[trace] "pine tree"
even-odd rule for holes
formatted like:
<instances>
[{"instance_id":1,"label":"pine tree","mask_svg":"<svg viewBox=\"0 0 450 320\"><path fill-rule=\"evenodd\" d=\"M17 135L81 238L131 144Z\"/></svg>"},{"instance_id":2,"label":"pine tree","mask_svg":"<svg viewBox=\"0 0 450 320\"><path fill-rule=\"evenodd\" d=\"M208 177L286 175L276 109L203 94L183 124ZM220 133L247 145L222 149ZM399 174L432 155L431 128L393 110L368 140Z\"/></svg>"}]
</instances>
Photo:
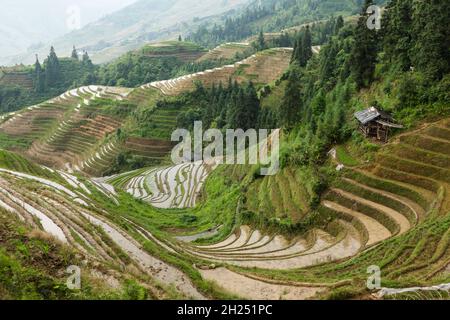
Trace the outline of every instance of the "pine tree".
<instances>
[{"instance_id":1,"label":"pine tree","mask_svg":"<svg viewBox=\"0 0 450 320\"><path fill-rule=\"evenodd\" d=\"M336 82L335 75L336 77L336 58L339 51L337 41L333 39L321 50L323 50L320 70L320 77L322 86L326 87L330 85L330 89Z\"/></svg>"},{"instance_id":2,"label":"pine tree","mask_svg":"<svg viewBox=\"0 0 450 320\"><path fill-rule=\"evenodd\" d=\"M339 16L337 19L335 24L333 33L336 35L337 35L344 25L344 20L342 16Z\"/></svg>"},{"instance_id":3,"label":"pine tree","mask_svg":"<svg viewBox=\"0 0 450 320\"><path fill-rule=\"evenodd\" d=\"M258 51L261 51L266 49L267 48L263 31L264 30L260 30L260 32L257 41L256 47Z\"/></svg>"},{"instance_id":4,"label":"pine tree","mask_svg":"<svg viewBox=\"0 0 450 320\"><path fill-rule=\"evenodd\" d=\"M355 43L354 43L350 58L351 71L357 86L359 89L368 85L372 82L377 60L377 39L378 39L376 30L372 30L367 27L367 21L370 16L366 13L368 7L373 4L373 0L366 0L355 30Z\"/></svg>"},{"instance_id":5,"label":"pine tree","mask_svg":"<svg viewBox=\"0 0 450 320\"><path fill-rule=\"evenodd\" d=\"M315 96L311 102L310 106L311 110L311 115L314 115L315 117L319 117L324 114L324 113L326 109L326 97L325 93L323 89L320 89L316 96Z\"/></svg>"},{"instance_id":6,"label":"pine tree","mask_svg":"<svg viewBox=\"0 0 450 320\"><path fill-rule=\"evenodd\" d=\"M395 64L401 71L405 71L409 70L411 66L410 49L412 45L412 21L412 1L402 1L394 0L389 3L383 16L382 29L384 51L385 53L384 57L387 63Z\"/></svg>"},{"instance_id":7,"label":"pine tree","mask_svg":"<svg viewBox=\"0 0 450 320\"><path fill-rule=\"evenodd\" d=\"M311 34L309 26L307 26L303 36L301 40L301 46L302 48L299 63L300 61L300 66L305 67L310 59L313 55L312 48L312 41Z\"/></svg>"},{"instance_id":8,"label":"pine tree","mask_svg":"<svg viewBox=\"0 0 450 320\"><path fill-rule=\"evenodd\" d=\"M220 112L220 114L217 121L217 127L219 128L223 128L226 126L227 116L228 111L227 108L228 106L226 102L226 99L223 95L219 100L219 107L221 107Z\"/></svg>"},{"instance_id":9,"label":"pine tree","mask_svg":"<svg viewBox=\"0 0 450 320\"><path fill-rule=\"evenodd\" d=\"M36 53L36 59L34 72L34 76L35 82L34 81L35 91L38 93L40 93L44 91L45 89L44 74L43 74L41 65L38 58L38 56Z\"/></svg>"},{"instance_id":10,"label":"pine tree","mask_svg":"<svg viewBox=\"0 0 450 320\"><path fill-rule=\"evenodd\" d=\"M93 66L93 64L89 56L87 51L84 51L82 58L82 61L83 65L89 68L92 68Z\"/></svg>"},{"instance_id":11,"label":"pine tree","mask_svg":"<svg viewBox=\"0 0 450 320\"><path fill-rule=\"evenodd\" d=\"M182 40L182 36L180 35L179 35L178 40L180 42L184 41Z\"/></svg>"},{"instance_id":12,"label":"pine tree","mask_svg":"<svg viewBox=\"0 0 450 320\"><path fill-rule=\"evenodd\" d=\"M240 103L243 99L242 98L242 90L238 90L237 92L234 86L232 90L230 93L229 98L227 102L226 127L229 128L239 128L238 117L239 107Z\"/></svg>"},{"instance_id":13,"label":"pine tree","mask_svg":"<svg viewBox=\"0 0 450 320\"><path fill-rule=\"evenodd\" d=\"M293 67L289 74L288 80L283 99L280 109L280 119L281 123L285 128L290 129L294 127L298 120L300 116L301 99L300 76L300 71L297 67Z\"/></svg>"},{"instance_id":14,"label":"pine tree","mask_svg":"<svg viewBox=\"0 0 450 320\"><path fill-rule=\"evenodd\" d=\"M255 128L256 130L257 125L257 121L259 114L260 109L260 105L256 90L252 82L249 82L245 89L244 94L244 102L243 106L242 115L244 118L242 121L243 129L248 130L246 129Z\"/></svg>"},{"instance_id":15,"label":"pine tree","mask_svg":"<svg viewBox=\"0 0 450 320\"><path fill-rule=\"evenodd\" d=\"M71 54L71 58L77 60L79 59L79 57L75 46L73 46L73 49Z\"/></svg>"},{"instance_id":16,"label":"pine tree","mask_svg":"<svg viewBox=\"0 0 450 320\"><path fill-rule=\"evenodd\" d=\"M300 50L299 39L298 36L294 42L294 44L293 53L291 59L291 64L293 63L297 63L299 60L300 54Z\"/></svg>"},{"instance_id":17,"label":"pine tree","mask_svg":"<svg viewBox=\"0 0 450 320\"><path fill-rule=\"evenodd\" d=\"M413 25L414 45L411 51L411 59L414 67L423 72L432 79L439 80L442 76L450 71L450 30L449 26L450 16L450 1L430 0L428 1L414 1Z\"/></svg>"},{"instance_id":18,"label":"pine tree","mask_svg":"<svg viewBox=\"0 0 450 320\"><path fill-rule=\"evenodd\" d=\"M60 67L58 58L56 54L53 46L52 46L48 57L46 62L45 73L46 87L48 88L53 87L57 85L59 80L60 80Z\"/></svg>"},{"instance_id":19,"label":"pine tree","mask_svg":"<svg viewBox=\"0 0 450 320\"><path fill-rule=\"evenodd\" d=\"M310 29L308 25L302 32L300 32L294 45L294 49L292 58L290 63L297 63L300 67L305 67L310 59L313 55L312 50L312 39Z\"/></svg>"}]
</instances>

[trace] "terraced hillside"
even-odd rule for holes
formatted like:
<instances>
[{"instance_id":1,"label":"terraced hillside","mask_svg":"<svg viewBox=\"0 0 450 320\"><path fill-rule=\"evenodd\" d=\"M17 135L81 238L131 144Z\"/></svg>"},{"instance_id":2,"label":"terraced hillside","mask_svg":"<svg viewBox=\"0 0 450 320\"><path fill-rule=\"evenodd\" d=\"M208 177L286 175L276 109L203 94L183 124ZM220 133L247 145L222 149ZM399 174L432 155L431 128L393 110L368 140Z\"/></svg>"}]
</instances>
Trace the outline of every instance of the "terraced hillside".
<instances>
[{"instance_id":1,"label":"terraced hillside","mask_svg":"<svg viewBox=\"0 0 450 320\"><path fill-rule=\"evenodd\" d=\"M13 85L21 87L27 89L33 89L34 85L33 80L31 77L30 73L26 72L5 72L7 73L0 74L0 85Z\"/></svg>"},{"instance_id":2,"label":"terraced hillside","mask_svg":"<svg viewBox=\"0 0 450 320\"><path fill-rule=\"evenodd\" d=\"M102 178L101 181L113 188L120 189L130 194L135 198L145 201L155 207L165 209L171 209L175 208L180 209L192 208L199 204L199 200L202 195L203 187L209 175L224 162L223 158L218 156L214 158L202 161L190 162L163 167L146 168ZM275 130L265 140L255 145L249 146L250 152L258 152L265 153L270 157L270 151L275 143L274 137L279 136L280 130Z\"/></svg>"},{"instance_id":3,"label":"terraced hillside","mask_svg":"<svg viewBox=\"0 0 450 320\"><path fill-rule=\"evenodd\" d=\"M353 278L360 285L348 285L348 290L364 292L366 278L364 274L370 265L377 265L382 269L384 285L407 286L434 284L448 282L450 259L450 204L449 189L450 158L447 151L450 140L450 121L447 119L436 123L427 124L416 131L399 136L395 141L381 150L373 164L347 168L324 196L319 211L322 216L333 220L341 228L332 227L334 237L319 235L287 241L281 238L270 240L270 236L263 237L257 230L242 227L221 243L211 246L195 246L188 249L191 253L219 263L224 262L242 267L258 267L258 271L249 271L254 275L284 280L288 279L309 282L316 278L337 282ZM294 269L351 257L356 257L341 263L327 264L302 271L270 272L262 269ZM317 245L319 249L311 254L307 249Z\"/></svg>"},{"instance_id":4,"label":"terraced hillside","mask_svg":"<svg viewBox=\"0 0 450 320\"><path fill-rule=\"evenodd\" d=\"M195 82L201 82L206 88L219 83L227 84L230 78L234 81L235 80L239 83L245 82L250 80L256 83L269 83L279 78L285 71L289 65L292 52L292 48L274 48L255 54L248 58L233 65L229 65L173 79L164 81L153 82L142 86L141 89L155 88L161 91L165 95L177 95L183 92L195 89Z\"/></svg>"},{"instance_id":5,"label":"terraced hillside","mask_svg":"<svg viewBox=\"0 0 450 320\"><path fill-rule=\"evenodd\" d=\"M206 17L245 0L224 1L225 5L207 6L203 3L172 0L168 2L142 0L131 6L131 13L140 15L167 6L153 23L127 21L126 10L94 25L109 32L92 32L88 42L76 44L106 60L123 51L129 52L108 65L94 66L87 56L58 59L52 50L41 71L20 65L13 68L0 68L0 84L9 83L31 89L34 81L24 73L36 74L36 91L5 86L0 94L3 110L14 110L26 103L31 106L54 92L69 91L50 100L0 116L0 299L264 299L450 299L450 111L448 107L449 65L441 45L449 39L446 24L450 5L437 1L421 4L405 0L377 1L377 8L385 5L382 32L366 26L373 16L366 0L358 16L341 17L357 9L353 0L337 6L336 1L254 1L241 12L229 12L222 16ZM73 292L65 282L67 267L81 270L83 287ZM179 37L179 41L149 43L156 38L150 29L156 26L169 37ZM171 164L172 149L184 162L199 156L215 155L215 159ZM176 26L169 20L179 17L180 10L188 12L193 25L181 22ZM243 43L225 43L209 51L181 37L209 46L225 41L248 41ZM251 30L276 31L291 24L294 28L249 37ZM135 35L116 46L105 42L123 37L126 33ZM260 129L255 136L250 128L274 128L269 137ZM95 82L113 86L92 85L75 88L77 83ZM264 48L296 42L294 48ZM171 137L183 139L175 150ZM228 157L238 149L237 157Z\"/></svg>"},{"instance_id":6,"label":"terraced hillside","mask_svg":"<svg viewBox=\"0 0 450 320\"><path fill-rule=\"evenodd\" d=\"M308 203L308 195L302 183L303 179L293 168L287 168L281 173L274 176L270 176L259 179L248 188L246 195L246 204L249 210L264 215L268 213L268 217L275 216L281 219L289 219L294 223L298 222L309 212Z\"/></svg>"},{"instance_id":7,"label":"terraced hillside","mask_svg":"<svg viewBox=\"0 0 450 320\"><path fill-rule=\"evenodd\" d=\"M77 103L77 97L68 97L69 99L65 101L58 99L36 106L29 107L19 112L15 112L8 114L2 116L1 132L11 136L19 136L26 140L31 141L43 135L47 130L56 125L61 121L66 111L72 108L73 104Z\"/></svg>"},{"instance_id":8,"label":"terraced hillside","mask_svg":"<svg viewBox=\"0 0 450 320\"><path fill-rule=\"evenodd\" d=\"M195 271L205 280L215 283L227 293L247 298L276 299L302 299L326 295L337 290L347 290L369 294L366 290L367 266L379 265L383 273L383 285L402 287L442 283L447 279L450 262L450 226L449 167L450 120L446 119L439 122L427 124L415 131L404 134L382 149L372 164L345 168L324 196L319 210L321 219L301 232L289 236L256 227L238 218L230 235L205 244L205 238L217 239L224 226L184 237L171 237L159 230L155 235L145 219L164 219L163 225L170 225L176 215L148 207L149 212L138 214L120 189L159 208L183 208L200 204L199 209L215 199L201 198L203 202L197 202L190 192L198 187L208 169L201 165L184 165L168 168L144 169L104 179L85 179L66 173L31 165L21 159L22 166L11 167L16 161L3 162L11 164L0 170L0 206L35 228L42 229L73 248L103 261L114 261L127 265L133 264L143 275L165 283L173 283L181 294L200 298L204 295L195 287L198 283L170 263L151 254L155 252L164 257L163 251L195 264ZM240 202L236 209L239 216L242 209L252 204ZM130 208L117 216L112 212L124 210L123 206ZM190 214L192 209L182 209L179 214ZM152 243L150 247L140 245L141 241Z\"/></svg>"},{"instance_id":9,"label":"terraced hillside","mask_svg":"<svg viewBox=\"0 0 450 320\"><path fill-rule=\"evenodd\" d=\"M44 168L46 178L32 174L6 169L0 169L0 205L3 210L19 217L22 222L31 226L35 229L41 229L53 237L57 243L70 247L84 255L91 260L111 265L130 273L149 283L156 281L160 287L159 294L166 295L165 290L169 291L167 285L173 285L177 292L187 297L203 297L193 286L190 280L181 272L162 261L151 256L144 250L138 242L131 237L121 228L104 216L106 212L98 209L98 204L94 205L93 193L109 202L115 199L115 195L97 183L88 181L81 181L77 177L64 173ZM34 166L23 160L29 166L22 168L26 171Z\"/></svg>"},{"instance_id":10,"label":"terraced hillside","mask_svg":"<svg viewBox=\"0 0 450 320\"><path fill-rule=\"evenodd\" d=\"M201 191L203 185L208 175L217 165L213 163L208 164L201 162L183 164L164 168L143 169L127 173L105 178L104 181L113 186L125 190L134 197L142 200L158 208L187 208L194 207L197 203L197 199Z\"/></svg>"},{"instance_id":11,"label":"terraced hillside","mask_svg":"<svg viewBox=\"0 0 450 320\"><path fill-rule=\"evenodd\" d=\"M259 84L271 83L280 77L289 66L292 50L286 47L263 51L235 64L170 80L151 83L135 89L92 86L75 89L47 102L1 117L0 138L3 145L8 141L21 141L14 150L41 165L34 165L17 154L4 153L0 159L0 207L3 213L15 215L22 223L50 234L55 241L103 264L111 264L143 282L149 282L156 296L176 296L201 298L234 297L269 299L301 299L331 295L342 292L363 297L371 293L366 289L367 267L375 265L382 269L383 286L405 287L449 282L450 258L450 119L427 123L413 131L402 134L376 152L373 162L349 161L343 155L343 147L337 147L333 165L339 165L327 190L315 203L305 185L301 169L288 166L273 176L261 177L250 167L197 163L168 166L160 165L174 145L168 140L182 108L165 103L174 96L194 89L198 80L208 87L221 82L226 85L230 79L239 82L251 80ZM87 178L104 174L125 155L131 155L160 164L103 178ZM149 126L136 126L132 119L139 118Z\"/></svg>"},{"instance_id":12,"label":"terraced hillside","mask_svg":"<svg viewBox=\"0 0 450 320\"><path fill-rule=\"evenodd\" d=\"M200 57L197 61L219 60L223 60L232 59L238 55L244 54L248 51L253 50L249 43L226 43L220 45L215 48L210 50L205 54Z\"/></svg>"},{"instance_id":13,"label":"terraced hillside","mask_svg":"<svg viewBox=\"0 0 450 320\"><path fill-rule=\"evenodd\" d=\"M163 161L173 146L170 140L170 134L176 128L177 117L182 110L178 108L166 108L154 107L165 95L176 95L195 88L195 81L201 81L207 86L220 82L227 84L230 77L239 82L251 80L260 83L268 83L278 78L288 67L291 54L291 48L266 50L233 65L198 73L171 80L152 83L133 90L117 87L89 86L71 90L54 99L25 109L19 112L4 115L0 120L0 136L3 140L3 147L9 147L11 141L16 141L14 148L21 148L20 152L33 160L50 167L71 171L81 171L94 176L100 176L109 171L111 166L120 154L129 154L148 164L159 163ZM150 123L144 133L136 122L128 122L132 110L127 110L120 114L121 104L125 105L129 103L135 104L139 108L152 110L150 117L144 120ZM158 46L149 51L152 54L168 54L163 47ZM129 133L125 140L118 138L115 134L119 128ZM170 50L177 46L171 45ZM188 44L183 43L183 49Z\"/></svg>"},{"instance_id":14,"label":"terraced hillside","mask_svg":"<svg viewBox=\"0 0 450 320\"><path fill-rule=\"evenodd\" d=\"M156 58L165 57L163 58L173 57L185 62L191 62L195 61L201 57L205 54L205 50L199 46L195 45L194 43L177 41L169 41L165 42L150 44L139 50L143 56L150 58Z\"/></svg>"},{"instance_id":15,"label":"terraced hillside","mask_svg":"<svg viewBox=\"0 0 450 320\"><path fill-rule=\"evenodd\" d=\"M32 145L24 153L32 159L44 164L58 168L62 168L70 170L75 169L79 170L85 167L83 162L90 154L95 153L99 143L108 135L114 132L121 124L121 119L116 119L102 112L102 101L110 100L123 101L130 90L122 88L91 86L72 90L58 97L40 105L33 106L19 112L8 115L4 122L0 125L0 130L8 136L19 137L28 141Z\"/></svg>"},{"instance_id":16,"label":"terraced hillside","mask_svg":"<svg viewBox=\"0 0 450 320\"><path fill-rule=\"evenodd\" d=\"M22 164L19 172L15 162L2 161L0 172L0 207L8 215L16 215L22 223L29 225L36 230L41 230L50 235L51 241L81 254L88 260L99 265L108 265L107 271L95 271L95 275L116 286L121 277L132 277L144 285L145 290L149 290L154 298L190 297L200 299L204 298L205 285L199 290L204 280L194 280L182 271L180 265L174 266L173 257L170 263L166 262L167 257L161 251L170 252L172 257L181 256L171 246L171 244L160 240L147 229L130 220L128 214L135 211L131 206L126 215L122 207L123 196L110 189L102 182L82 178L47 168L34 165L24 159L19 157ZM284 288L244 277L247 280L264 289L266 298L273 298ZM298 298L305 297L305 292L296 288L289 298ZM15 156L4 152L3 160ZM214 294L224 297L228 296L216 290ZM155 257L157 253L165 259ZM83 273L89 267L83 266ZM267 289L274 290L274 293L267 292ZM195 269L200 275L201 270Z\"/></svg>"},{"instance_id":17,"label":"terraced hillside","mask_svg":"<svg viewBox=\"0 0 450 320\"><path fill-rule=\"evenodd\" d=\"M155 298L164 297L164 292L148 282L130 274L121 273L116 265L102 262L98 259L93 259L63 245L46 234L23 224L20 220L5 210L0 209L0 244L2 248L0 255L2 262L2 280L0 286L0 300L7 300L64 300L74 300L97 299L101 296L105 299L136 299L139 292L142 297ZM83 265L82 271L83 275L81 290L71 291L65 285L67 278L66 274L67 262L71 265Z\"/></svg>"},{"instance_id":18,"label":"terraced hillside","mask_svg":"<svg viewBox=\"0 0 450 320\"><path fill-rule=\"evenodd\" d=\"M366 267L377 264L384 271L383 283L388 284L393 281L398 285L441 283L448 279L450 262L450 206L449 187L450 159L447 145L450 141L450 119L439 122L425 125L419 130L399 136L397 140L382 149L373 164L347 168L326 193L318 210L322 218L321 226L309 228L306 233L289 238L277 234L264 232L247 225L240 225L225 239L214 244L200 245L184 241L196 241L202 237L214 237L219 230L179 238L180 242L173 249L205 261L204 265L215 265L201 270L202 275L234 293L249 296L235 281L256 281L270 277L269 282L280 286L300 280L299 284L307 282L312 295L329 291L333 283L356 290L365 291ZM344 282L352 278L361 279L361 287ZM317 283L317 278L329 284ZM132 187L140 184L130 181Z\"/></svg>"},{"instance_id":19,"label":"terraced hillside","mask_svg":"<svg viewBox=\"0 0 450 320\"><path fill-rule=\"evenodd\" d=\"M216 263L222 263L249 268L255 268L277 270L297 269L319 264L347 258L357 254L362 247L357 229L344 220L337 220L325 229L314 229L304 236L289 240L279 235L269 235L242 225L236 232L222 242L209 246L183 246L184 250L197 257Z\"/></svg>"},{"instance_id":20,"label":"terraced hillside","mask_svg":"<svg viewBox=\"0 0 450 320\"><path fill-rule=\"evenodd\" d=\"M182 107L173 106L169 107L154 107L158 100L163 99L165 95L176 95L194 89L196 81L202 81L205 86L210 86L214 83L221 82L227 84L230 78L240 82L258 79L263 83L267 83L276 79L288 68L291 52L290 48L265 51L243 61L239 62L232 67L228 66L194 74L171 80L152 83L133 90L126 98L141 108L148 108L152 110L143 121L150 123L145 131L135 122L124 123L124 129L132 134L122 143L112 141L104 145L98 154L94 154L83 163L96 170L92 170L82 165L83 170L89 173L98 175L107 171L108 165L120 152L127 152L144 159L146 163L160 163L166 158L173 145L170 141L171 132L176 128L178 115L183 111Z\"/></svg>"}]
</instances>

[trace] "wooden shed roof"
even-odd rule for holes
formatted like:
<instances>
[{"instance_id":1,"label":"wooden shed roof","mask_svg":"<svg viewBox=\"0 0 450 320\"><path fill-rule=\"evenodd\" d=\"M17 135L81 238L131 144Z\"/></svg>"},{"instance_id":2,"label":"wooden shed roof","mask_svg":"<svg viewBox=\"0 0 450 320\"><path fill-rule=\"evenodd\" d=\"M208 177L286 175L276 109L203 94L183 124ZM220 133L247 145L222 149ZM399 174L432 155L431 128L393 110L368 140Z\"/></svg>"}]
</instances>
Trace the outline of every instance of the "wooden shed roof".
<instances>
[{"instance_id":1,"label":"wooden shed roof","mask_svg":"<svg viewBox=\"0 0 450 320\"><path fill-rule=\"evenodd\" d=\"M405 127L404 126L399 124L396 124L394 123L381 120L376 120L376 122L384 126L387 126L388 127L401 129Z\"/></svg>"},{"instance_id":2,"label":"wooden shed roof","mask_svg":"<svg viewBox=\"0 0 450 320\"><path fill-rule=\"evenodd\" d=\"M365 124L366 124L377 119L381 117L383 119L388 121L392 121L393 120L391 116L387 113L374 107L371 107L367 109L362 111L357 112L354 114L356 118L360 123Z\"/></svg>"}]
</instances>

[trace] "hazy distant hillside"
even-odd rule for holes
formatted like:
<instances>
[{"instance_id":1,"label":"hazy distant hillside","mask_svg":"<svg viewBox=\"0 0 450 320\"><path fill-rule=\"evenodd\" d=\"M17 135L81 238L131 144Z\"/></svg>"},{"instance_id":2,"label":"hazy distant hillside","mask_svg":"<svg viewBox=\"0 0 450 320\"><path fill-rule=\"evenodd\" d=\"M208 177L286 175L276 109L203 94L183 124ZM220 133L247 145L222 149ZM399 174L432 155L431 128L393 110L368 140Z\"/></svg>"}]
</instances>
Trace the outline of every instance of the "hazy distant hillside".
<instances>
[{"instance_id":1,"label":"hazy distant hillside","mask_svg":"<svg viewBox=\"0 0 450 320\"><path fill-rule=\"evenodd\" d=\"M80 25L84 26L91 22L96 21L106 15L128 6L136 0L98 0L94 1L86 0L61 0L57 1L51 0L43 0L39 1L31 0L2 0L0 7L0 65L6 57L12 56L22 53L30 47L43 42L47 42L65 34L71 31L67 23L71 13L70 8L77 4L80 11Z\"/></svg>"},{"instance_id":2,"label":"hazy distant hillside","mask_svg":"<svg viewBox=\"0 0 450 320\"><path fill-rule=\"evenodd\" d=\"M89 51L94 62L99 63L110 60L130 50L141 46L148 41L172 38L183 32L182 23L191 23L205 17L222 13L249 1L246 0L140 0L133 4L81 29L63 36L50 43L44 44L38 48L33 48L27 52L11 58L7 61L0 61L8 64L20 62L27 63L33 62L34 54L46 55L51 44L55 46L58 54L62 56L70 54L71 49L74 44L80 49L85 49Z\"/></svg>"}]
</instances>

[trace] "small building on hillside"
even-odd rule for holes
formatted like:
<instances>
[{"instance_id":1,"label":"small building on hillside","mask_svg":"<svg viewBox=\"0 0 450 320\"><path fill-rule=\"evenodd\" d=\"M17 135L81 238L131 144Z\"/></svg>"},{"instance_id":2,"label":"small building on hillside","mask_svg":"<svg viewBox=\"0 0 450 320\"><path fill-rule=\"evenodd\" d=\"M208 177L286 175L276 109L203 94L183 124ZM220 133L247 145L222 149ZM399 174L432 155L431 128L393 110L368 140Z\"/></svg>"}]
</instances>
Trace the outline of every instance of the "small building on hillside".
<instances>
[{"instance_id":1,"label":"small building on hillside","mask_svg":"<svg viewBox=\"0 0 450 320\"><path fill-rule=\"evenodd\" d=\"M375 107L371 107L371 108L361 111L355 113L355 117L359 123L359 130L363 133L366 138L373 138L379 141L386 143L388 142L390 129L395 128L401 129L403 126L399 124L396 124L392 116L389 114Z\"/></svg>"}]
</instances>

